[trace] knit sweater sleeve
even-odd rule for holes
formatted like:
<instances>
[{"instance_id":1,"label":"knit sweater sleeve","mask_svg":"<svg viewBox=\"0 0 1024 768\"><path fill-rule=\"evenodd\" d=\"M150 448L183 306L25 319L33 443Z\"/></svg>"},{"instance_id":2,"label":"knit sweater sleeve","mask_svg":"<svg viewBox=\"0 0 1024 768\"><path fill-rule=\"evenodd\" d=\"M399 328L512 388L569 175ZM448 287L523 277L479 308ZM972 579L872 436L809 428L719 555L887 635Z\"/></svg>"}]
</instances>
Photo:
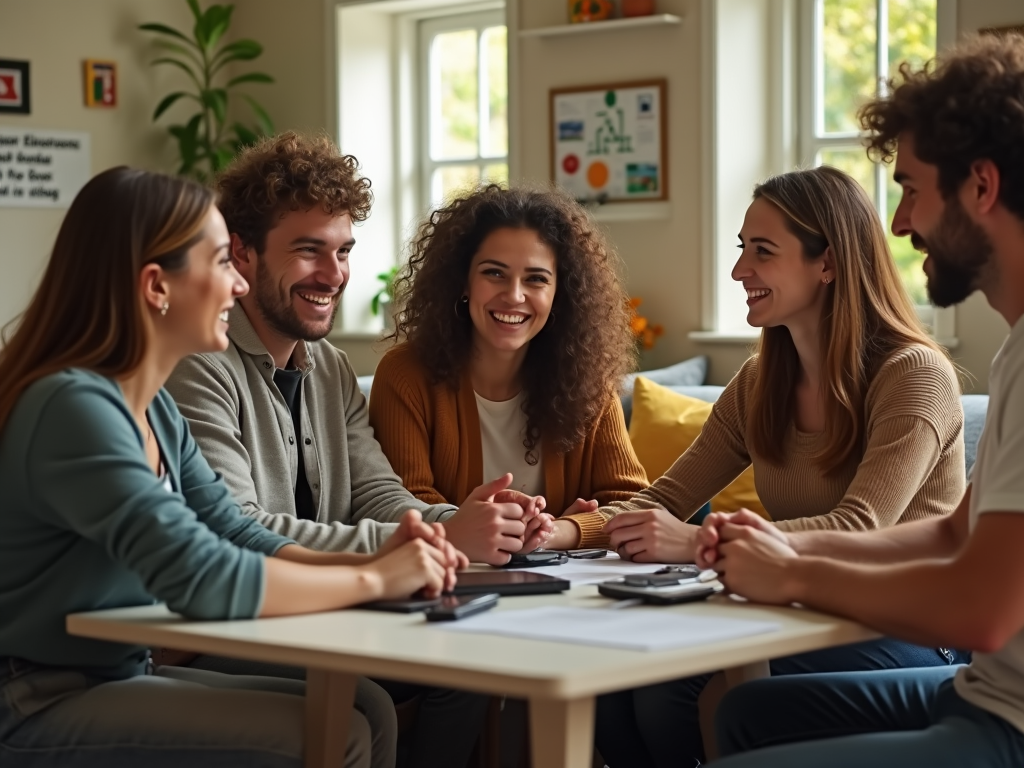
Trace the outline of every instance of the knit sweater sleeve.
<instances>
[{"instance_id":1,"label":"knit sweater sleeve","mask_svg":"<svg viewBox=\"0 0 1024 768\"><path fill-rule=\"evenodd\" d=\"M620 399L614 396L587 439L591 443L583 448L592 452L590 496L603 506L617 501L626 502L649 485L644 469L635 454L626 429ZM580 529L580 548L607 546L607 536L601 532L606 518L600 511L595 511L568 516Z\"/></svg>"},{"instance_id":2,"label":"knit sweater sleeve","mask_svg":"<svg viewBox=\"0 0 1024 768\"><path fill-rule=\"evenodd\" d=\"M964 492L966 483L963 470L963 413L955 374L949 362L937 352L923 347L914 347L896 354L883 365L869 389L866 404L865 448L854 478L837 506L825 514L777 521L776 526L787 531L817 530L864 531L892 526L900 521L951 513Z\"/></svg>"},{"instance_id":3,"label":"knit sweater sleeve","mask_svg":"<svg viewBox=\"0 0 1024 768\"><path fill-rule=\"evenodd\" d=\"M649 488L635 495L627 501L617 501L599 510L608 520L618 512L663 507L680 520L687 520L705 503L724 488L749 466L751 461L746 445L745 434L746 402L756 374L756 358L750 358L729 383L714 406L708 419L697 438L662 477L656 479Z\"/></svg>"},{"instance_id":4,"label":"knit sweater sleeve","mask_svg":"<svg viewBox=\"0 0 1024 768\"><path fill-rule=\"evenodd\" d=\"M427 384L425 377L405 348L396 347L384 355L375 372L369 404L369 419L376 438L396 473L407 490L420 501L433 505L449 503L435 487L430 455L431 433L428 421Z\"/></svg>"}]
</instances>

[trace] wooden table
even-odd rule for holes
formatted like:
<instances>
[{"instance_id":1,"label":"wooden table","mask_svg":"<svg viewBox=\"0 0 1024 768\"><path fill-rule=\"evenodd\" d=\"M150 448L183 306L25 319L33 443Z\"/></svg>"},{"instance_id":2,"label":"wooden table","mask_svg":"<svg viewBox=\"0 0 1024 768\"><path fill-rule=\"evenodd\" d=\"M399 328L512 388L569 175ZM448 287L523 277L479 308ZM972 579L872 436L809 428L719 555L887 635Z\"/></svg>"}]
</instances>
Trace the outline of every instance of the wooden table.
<instances>
[{"instance_id":1,"label":"wooden table","mask_svg":"<svg viewBox=\"0 0 1024 768\"><path fill-rule=\"evenodd\" d=\"M190 622L158 605L70 615L66 620L69 633L92 638L306 667L308 671L305 765L310 768L342 765L357 674L528 699L534 768L587 768L591 765L595 695L725 669L729 684L767 675L768 659L874 638L875 634L856 623L800 609L753 606L718 596L706 602L659 608L679 613L775 621L781 625L777 631L722 643L655 652L643 652L467 633L448 632L428 624L422 616L353 610L290 617L226 622ZM554 604L581 607L603 606L612 602L597 595L595 586L578 586L560 595L504 597L495 611Z\"/></svg>"}]
</instances>

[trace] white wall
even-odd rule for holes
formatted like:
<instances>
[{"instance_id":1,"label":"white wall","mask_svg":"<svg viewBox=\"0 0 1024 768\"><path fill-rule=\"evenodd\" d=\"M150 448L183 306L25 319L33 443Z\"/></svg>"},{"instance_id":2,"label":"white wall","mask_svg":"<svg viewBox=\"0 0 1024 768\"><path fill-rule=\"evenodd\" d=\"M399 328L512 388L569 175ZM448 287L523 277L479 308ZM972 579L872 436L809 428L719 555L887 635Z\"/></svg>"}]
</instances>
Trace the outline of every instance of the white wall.
<instances>
[{"instance_id":1,"label":"white wall","mask_svg":"<svg viewBox=\"0 0 1024 768\"><path fill-rule=\"evenodd\" d=\"M186 28L190 16L186 3L173 0L34 0L23 2L4 0L0 14L0 56L30 61L32 115L0 114L0 126L85 131L91 134L93 174L121 163L156 170L173 170L173 148L163 126L155 126L149 119L161 95L171 91L178 78L169 71L152 69L148 63L154 56L148 40L153 36L136 30L138 24L156 20ZM5 323L20 313L37 286L65 209L0 208L0 323ZM92 109L84 107L82 61L86 58L112 59L118 63L118 107L111 109Z\"/></svg>"}]
</instances>

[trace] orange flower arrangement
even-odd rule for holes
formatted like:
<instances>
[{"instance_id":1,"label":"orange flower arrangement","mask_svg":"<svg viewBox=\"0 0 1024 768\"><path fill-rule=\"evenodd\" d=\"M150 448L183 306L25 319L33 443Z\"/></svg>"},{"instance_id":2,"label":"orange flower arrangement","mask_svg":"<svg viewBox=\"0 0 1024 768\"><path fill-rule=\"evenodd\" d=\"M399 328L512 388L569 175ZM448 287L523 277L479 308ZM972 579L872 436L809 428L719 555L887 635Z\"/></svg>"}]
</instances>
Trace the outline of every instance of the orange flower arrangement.
<instances>
[{"instance_id":1,"label":"orange flower arrangement","mask_svg":"<svg viewBox=\"0 0 1024 768\"><path fill-rule=\"evenodd\" d=\"M651 324L648 319L637 312L637 308L644 302L640 297L632 297L628 303L631 318L630 323L631 330L639 345L645 350L653 349L657 339L664 334L664 327L659 324Z\"/></svg>"}]
</instances>

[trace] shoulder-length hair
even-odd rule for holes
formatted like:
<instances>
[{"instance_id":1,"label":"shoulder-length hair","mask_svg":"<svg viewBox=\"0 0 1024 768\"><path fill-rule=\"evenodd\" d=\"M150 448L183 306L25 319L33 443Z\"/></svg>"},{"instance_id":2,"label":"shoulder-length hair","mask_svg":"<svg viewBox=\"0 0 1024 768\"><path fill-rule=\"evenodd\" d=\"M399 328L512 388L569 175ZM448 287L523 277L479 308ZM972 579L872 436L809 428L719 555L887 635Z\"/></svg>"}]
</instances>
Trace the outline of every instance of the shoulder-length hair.
<instances>
[{"instance_id":1,"label":"shoulder-length hair","mask_svg":"<svg viewBox=\"0 0 1024 768\"><path fill-rule=\"evenodd\" d=\"M754 198L769 201L783 213L787 228L801 241L805 259L818 260L830 249L835 265L835 279L830 283L820 327L824 408L829 437L814 461L827 473L837 471L849 458L862 450L864 435L864 405L869 384L878 367L897 350L916 344L946 354L926 333L903 286L873 203L854 178L834 168L825 166L775 176L755 187ZM753 449L772 463L781 463L784 437L793 420L799 361L790 332L785 326L765 327L760 335L758 367L749 409L748 424Z\"/></svg>"},{"instance_id":2,"label":"shoulder-length hair","mask_svg":"<svg viewBox=\"0 0 1024 768\"><path fill-rule=\"evenodd\" d=\"M431 214L412 242L409 261L397 280L397 304L401 309L392 338L407 340L436 383L445 382L456 388L472 352L472 319L458 307L474 256L486 237L499 228L531 229L554 252L556 260L556 287L551 314L543 329L531 340L522 371L528 429L524 442L528 461L536 461L535 449L542 437L561 454L580 444L620 388L624 375L635 367L635 351L629 326L628 299L620 279L618 257L582 207L564 193L549 190L507 189L491 184L456 199Z\"/></svg>"},{"instance_id":3,"label":"shoulder-length hair","mask_svg":"<svg viewBox=\"0 0 1024 768\"><path fill-rule=\"evenodd\" d=\"M193 182L119 166L90 179L74 199L62 223L40 285L24 313L3 329L4 348L0 351L0 426L1 430L20 396L33 382L66 368L82 368L110 377L131 373L141 362L146 350L147 328L137 280L144 264L156 263L170 272L186 268L188 249L201 239L204 220L215 200L213 192Z\"/></svg>"}]
</instances>

